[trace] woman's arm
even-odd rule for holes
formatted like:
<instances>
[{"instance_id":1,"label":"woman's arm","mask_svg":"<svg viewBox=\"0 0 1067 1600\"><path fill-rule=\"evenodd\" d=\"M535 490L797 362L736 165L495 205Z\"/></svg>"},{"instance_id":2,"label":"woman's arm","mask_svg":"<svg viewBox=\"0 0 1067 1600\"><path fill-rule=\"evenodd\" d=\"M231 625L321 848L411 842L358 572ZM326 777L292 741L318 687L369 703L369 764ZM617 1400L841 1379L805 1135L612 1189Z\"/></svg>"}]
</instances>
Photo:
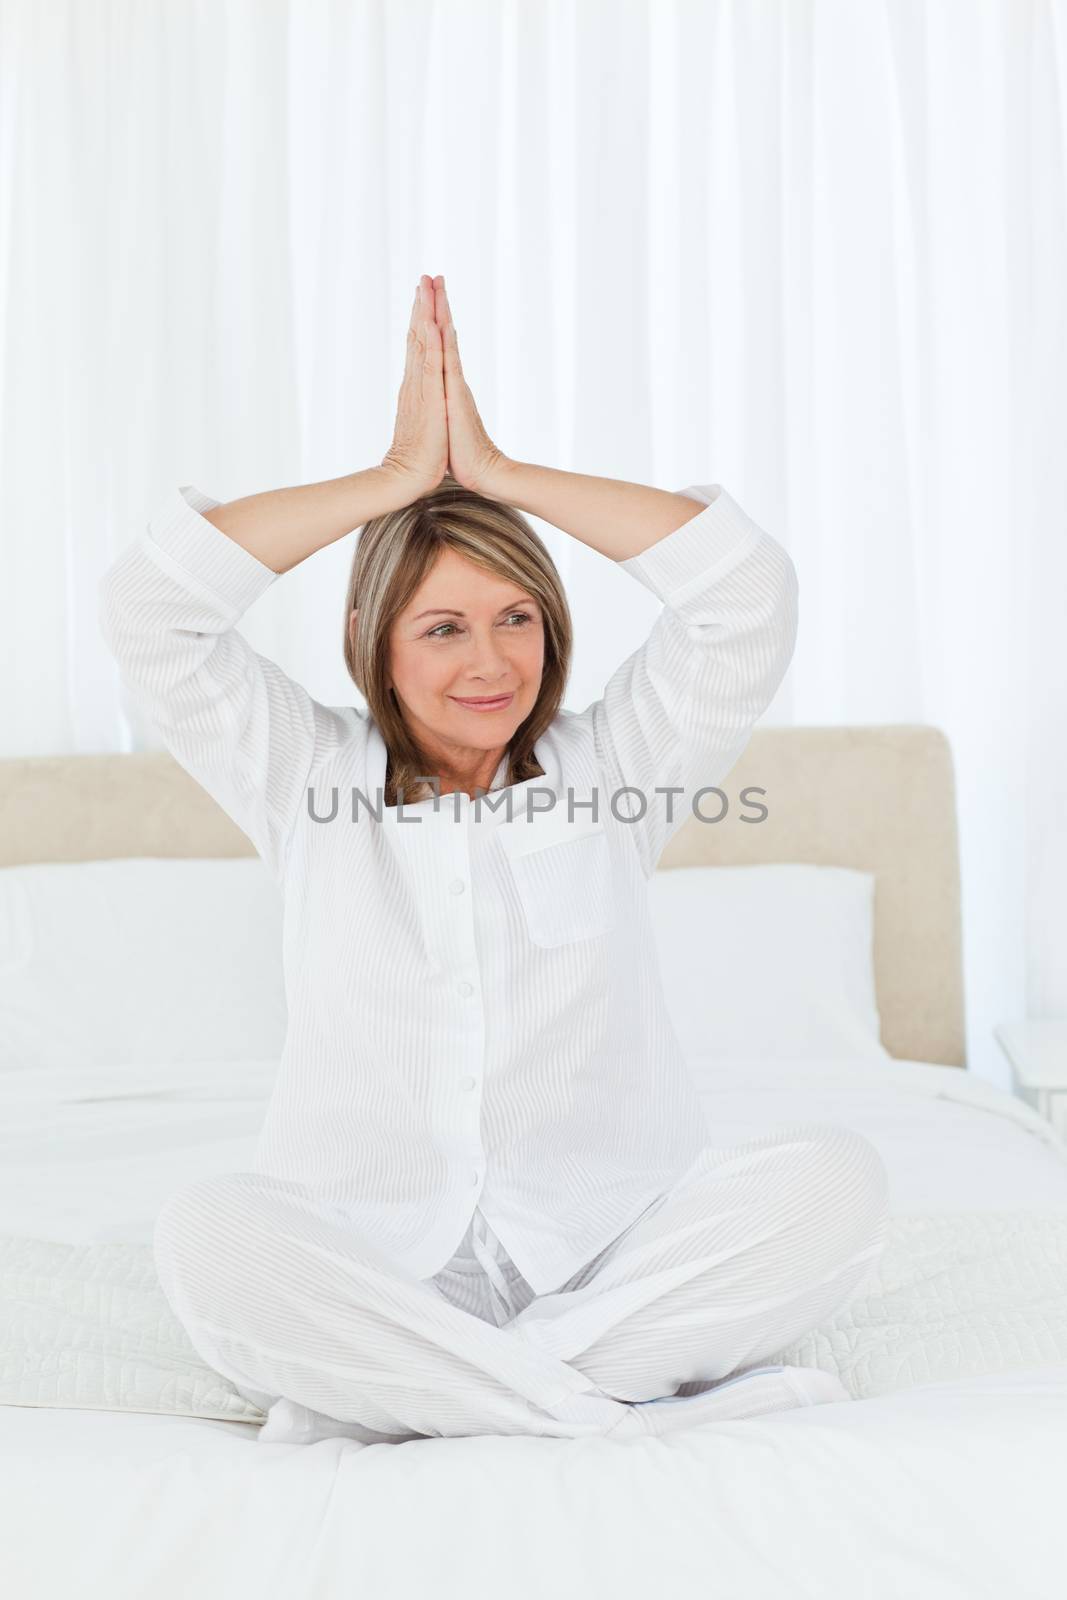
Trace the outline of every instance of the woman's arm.
<instances>
[{"instance_id":1,"label":"woman's arm","mask_svg":"<svg viewBox=\"0 0 1067 1600\"><path fill-rule=\"evenodd\" d=\"M246 833L275 875L281 878L310 776L360 726L355 708L322 706L273 662L254 651L235 626L245 612L286 570L376 515L404 507L437 485L448 461L440 338L432 325L432 292L421 282L409 325L406 363L392 446L378 467L327 482L266 492L224 504L188 484L172 490L149 520L147 529L105 571L99 589L99 623L128 690L139 701L171 754Z\"/></svg>"},{"instance_id":2,"label":"woman's arm","mask_svg":"<svg viewBox=\"0 0 1067 1600\"><path fill-rule=\"evenodd\" d=\"M280 882L312 765L349 740L359 725L355 711L321 705L275 663L255 651L236 628L241 616L278 578L278 574L210 522L221 503L190 484L173 489L149 519L146 530L121 553L102 576L99 591L99 624L125 687L175 759L242 829Z\"/></svg>"},{"instance_id":3,"label":"woman's arm","mask_svg":"<svg viewBox=\"0 0 1067 1600\"><path fill-rule=\"evenodd\" d=\"M613 673L601 698L580 714L591 722L600 762L616 787L631 785L643 799L633 814L644 814L628 828L647 878L655 869L666 843L692 814L697 790L721 784L746 747L755 723L772 700L793 655L798 619L798 578L786 549L751 518L720 484L689 487L696 514L682 525L621 565L664 603L647 639ZM713 821L719 813L714 795L705 799L697 814Z\"/></svg>"},{"instance_id":4,"label":"woman's arm","mask_svg":"<svg viewBox=\"0 0 1067 1600\"><path fill-rule=\"evenodd\" d=\"M664 603L647 639L613 672L602 697L579 715L590 724L600 764L616 788L631 786L640 798L630 830L646 877L651 874L668 839L687 818L696 789L718 784L736 762L789 665L797 632L798 580L790 554L717 483L675 494L633 483L578 474L511 460L489 439L464 376L443 278L434 279L435 313L442 332L450 462L454 476L466 486L550 522L614 560Z\"/></svg>"},{"instance_id":5,"label":"woman's arm","mask_svg":"<svg viewBox=\"0 0 1067 1600\"><path fill-rule=\"evenodd\" d=\"M404 507L424 492L396 468L383 464L356 473L316 483L276 489L235 499L203 513L207 520L277 575L284 574L324 546L332 543L373 518Z\"/></svg>"},{"instance_id":6,"label":"woman's arm","mask_svg":"<svg viewBox=\"0 0 1067 1600\"><path fill-rule=\"evenodd\" d=\"M404 508L434 489L444 474L448 456L441 336L435 320L432 281L424 274L417 285L407 332L404 373L398 399L393 442L379 466L323 482L268 491L236 499L204 513L206 519L277 575L285 573L315 552L376 517Z\"/></svg>"},{"instance_id":7,"label":"woman's arm","mask_svg":"<svg viewBox=\"0 0 1067 1600\"><path fill-rule=\"evenodd\" d=\"M575 473L510 459L490 440L462 370L457 334L442 275L433 280L435 315L442 337L450 467L458 482L487 497L505 502L558 527L611 559L621 561L634 557L699 514L700 508L689 497L632 482Z\"/></svg>"},{"instance_id":8,"label":"woman's arm","mask_svg":"<svg viewBox=\"0 0 1067 1600\"><path fill-rule=\"evenodd\" d=\"M613 560L622 561L640 554L702 511L702 507L687 496L628 481L581 474L501 457L485 480L481 492L508 503L559 528Z\"/></svg>"}]
</instances>

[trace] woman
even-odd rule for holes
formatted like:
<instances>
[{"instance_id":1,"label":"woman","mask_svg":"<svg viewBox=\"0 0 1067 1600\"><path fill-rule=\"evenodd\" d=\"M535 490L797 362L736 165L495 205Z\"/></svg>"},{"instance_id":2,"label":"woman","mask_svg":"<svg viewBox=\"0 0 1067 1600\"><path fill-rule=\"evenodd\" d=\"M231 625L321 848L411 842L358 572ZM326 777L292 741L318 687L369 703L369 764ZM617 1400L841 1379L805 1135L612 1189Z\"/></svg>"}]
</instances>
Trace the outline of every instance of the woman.
<instances>
[{"instance_id":1,"label":"woman","mask_svg":"<svg viewBox=\"0 0 1067 1600\"><path fill-rule=\"evenodd\" d=\"M708 1147L700 1105L667 1017L655 962L645 887L666 841L734 764L790 662L796 627L796 575L787 553L717 484L680 494L508 460L487 437L463 374L443 280L422 276L412 310L393 444L378 466L342 479L219 503L189 487L175 491L103 581L101 617L111 647L172 753L246 832L284 890L288 1037L252 1169L191 1183L166 1201L153 1247L163 1290L200 1355L268 1413L264 1441L344 1434L361 1441L488 1433L631 1435L849 1396L829 1374L759 1364L842 1305L883 1245L887 1176L873 1145L845 1128L803 1123L729 1150ZM345 612L345 660L369 710L322 705L246 644L233 625L278 575L360 526ZM583 713L561 710L572 638L565 596L552 560L521 512L541 516L616 562L665 602L651 633Z\"/></svg>"}]
</instances>

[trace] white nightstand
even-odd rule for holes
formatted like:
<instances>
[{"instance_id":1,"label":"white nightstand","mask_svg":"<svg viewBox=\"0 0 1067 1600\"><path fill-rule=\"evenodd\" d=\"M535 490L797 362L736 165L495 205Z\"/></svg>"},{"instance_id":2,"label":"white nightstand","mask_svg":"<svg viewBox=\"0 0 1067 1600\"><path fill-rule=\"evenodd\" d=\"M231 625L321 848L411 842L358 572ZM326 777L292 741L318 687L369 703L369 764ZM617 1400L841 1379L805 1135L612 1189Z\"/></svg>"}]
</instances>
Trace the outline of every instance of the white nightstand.
<instances>
[{"instance_id":1,"label":"white nightstand","mask_svg":"<svg viewBox=\"0 0 1067 1600\"><path fill-rule=\"evenodd\" d=\"M1012 1068L1016 1089L1020 1096L1047 1118L1062 1137L1067 1138L1067 1020L1041 1020L998 1024L993 1031Z\"/></svg>"}]
</instances>

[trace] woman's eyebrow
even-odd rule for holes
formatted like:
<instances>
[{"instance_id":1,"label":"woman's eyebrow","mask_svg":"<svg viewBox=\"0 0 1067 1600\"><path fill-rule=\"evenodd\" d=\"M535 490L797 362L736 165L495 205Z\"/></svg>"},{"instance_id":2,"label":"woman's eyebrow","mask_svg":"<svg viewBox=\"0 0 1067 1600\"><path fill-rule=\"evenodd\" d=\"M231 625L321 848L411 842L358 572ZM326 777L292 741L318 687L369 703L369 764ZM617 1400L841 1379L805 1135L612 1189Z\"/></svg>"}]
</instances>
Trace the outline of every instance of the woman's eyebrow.
<instances>
[{"instance_id":1,"label":"woman's eyebrow","mask_svg":"<svg viewBox=\"0 0 1067 1600\"><path fill-rule=\"evenodd\" d=\"M414 621L432 615L443 615L463 618L466 614L460 611L437 608L419 613L410 619ZM505 605L501 607L497 614L512 610L520 604L537 605L533 597L523 596L518 599L510 601Z\"/></svg>"}]
</instances>

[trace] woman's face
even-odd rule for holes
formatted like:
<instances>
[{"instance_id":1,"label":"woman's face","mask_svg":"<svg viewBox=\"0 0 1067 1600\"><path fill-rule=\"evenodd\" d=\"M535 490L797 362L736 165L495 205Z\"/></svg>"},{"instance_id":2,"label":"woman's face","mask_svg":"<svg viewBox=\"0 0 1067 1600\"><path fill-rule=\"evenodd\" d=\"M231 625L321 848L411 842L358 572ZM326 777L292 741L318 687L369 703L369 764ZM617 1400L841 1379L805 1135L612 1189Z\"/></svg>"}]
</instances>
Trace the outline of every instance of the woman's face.
<instances>
[{"instance_id":1,"label":"woman's face","mask_svg":"<svg viewBox=\"0 0 1067 1600\"><path fill-rule=\"evenodd\" d=\"M390 632L389 676L405 720L425 748L435 748L443 754L454 748L458 756L473 750L501 751L533 709L540 689L544 657L543 617L538 603L517 584L482 569L452 549L444 548L406 608L394 621ZM481 709L461 702L503 696L497 705Z\"/></svg>"}]
</instances>

